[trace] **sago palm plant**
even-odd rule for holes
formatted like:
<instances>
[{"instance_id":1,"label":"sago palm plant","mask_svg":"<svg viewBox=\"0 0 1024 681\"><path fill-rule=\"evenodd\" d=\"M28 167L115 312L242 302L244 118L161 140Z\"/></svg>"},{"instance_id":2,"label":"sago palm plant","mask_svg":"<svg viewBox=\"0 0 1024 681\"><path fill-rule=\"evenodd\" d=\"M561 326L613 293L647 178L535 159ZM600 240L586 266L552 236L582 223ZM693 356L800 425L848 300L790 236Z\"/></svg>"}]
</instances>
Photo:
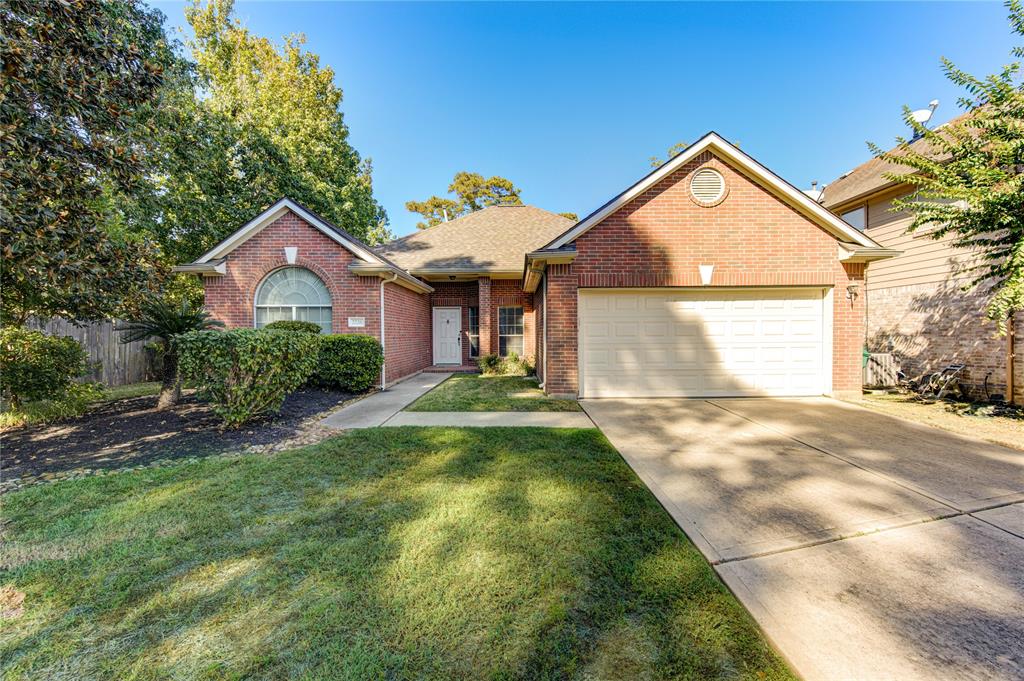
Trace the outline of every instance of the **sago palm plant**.
<instances>
[{"instance_id":1,"label":"sago palm plant","mask_svg":"<svg viewBox=\"0 0 1024 681\"><path fill-rule=\"evenodd\" d=\"M122 333L121 343L129 343L152 338L156 339L161 348L163 360L160 392L157 405L158 410L175 406L180 398L181 386L178 369L178 358L174 340L176 336L187 332L224 326L222 322L212 319L209 314L200 308L194 308L186 301L177 304L161 299L151 299L142 304L139 315L136 319L119 326L116 330Z\"/></svg>"}]
</instances>

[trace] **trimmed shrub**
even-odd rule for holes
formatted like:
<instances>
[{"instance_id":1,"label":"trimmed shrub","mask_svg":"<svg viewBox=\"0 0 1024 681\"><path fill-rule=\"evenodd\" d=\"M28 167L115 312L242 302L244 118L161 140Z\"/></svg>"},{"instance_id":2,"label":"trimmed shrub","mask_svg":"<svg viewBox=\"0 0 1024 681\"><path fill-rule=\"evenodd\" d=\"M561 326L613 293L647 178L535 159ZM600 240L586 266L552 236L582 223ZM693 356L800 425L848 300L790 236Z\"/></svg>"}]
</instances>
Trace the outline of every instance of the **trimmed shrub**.
<instances>
[{"instance_id":1,"label":"trimmed shrub","mask_svg":"<svg viewBox=\"0 0 1024 681\"><path fill-rule=\"evenodd\" d=\"M199 396L212 402L213 410L229 428L236 428L260 414L278 411L286 396L301 386L312 374L318 363L318 338L313 334L249 329L236 329L228 331L195 331L176 337L180 369L184 378L196 384Z\"/></svg>"},{"instance_id":2,"label":"trimmed shrub","mask_svg":"<svg viewBox=\"0 0 1024 681\"><path fill-rule=\"evenodd\" d=\"M316 334L320 334L322 330L320 325L312 322L297 320L279 320L266 325L264 328L270 330L278 330L304 332Z\"/></svg>"},{"instance_id":3,"label":"trimmed shrub","mask_svg":"<svg viewBox=\"0 0 1024 681\"><path fill-rule=\"evenodd\" d=\"M366 391L377 384L383 364L383 353L380 343L372 336L353 334L333 334L320 337L319 365L317 369L317 378L322 384L339 388L345 391L357 393Z\"/></svg>"},{"instance_id":4,"label":"trimmed shrub","mask_svg":"<svg viewBox=\"0 0 1024 681\"><path fill-rule=\"evenodd\" d=\"M41 400L60 400L72 386L74 379L86 374L88 370L87 354L79 342L69 337L49 336L39 331L16 327L3 327L0 331L0 388L16 409L26 402Z\"/></svg>"},{"instance_id":5,"label":"trimmed shrub","mask_svg":"<svg viewBox=\"0 0 1024 681\"><path fill-rule=\"evenodd\" d=\"M508 376L526 376L533 373L534 368L528 357L511 353L507 356L503 357L495 354L485 355L478 358L478 365L483 375Z\"/></svg>"}]
</instances>

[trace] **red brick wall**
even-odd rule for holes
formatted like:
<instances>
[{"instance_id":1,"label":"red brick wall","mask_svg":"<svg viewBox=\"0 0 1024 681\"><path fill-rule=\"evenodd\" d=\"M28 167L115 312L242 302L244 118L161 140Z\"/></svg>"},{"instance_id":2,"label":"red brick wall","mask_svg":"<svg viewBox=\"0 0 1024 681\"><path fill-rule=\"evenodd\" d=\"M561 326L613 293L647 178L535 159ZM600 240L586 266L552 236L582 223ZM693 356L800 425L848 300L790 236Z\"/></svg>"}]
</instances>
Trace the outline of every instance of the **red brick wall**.
<instances>
[{"instance_id":1,"label":"red brick wall","mask_svg":"<svg viewBox=\"0 0 1024 681\"><path fill-rule=\"evenodd\" d=\"M572 266L555 266L548 269L548 391L555 393L574 393L578 391L576 348L577 336L576 287L648 287L701 286L699 264L715 265L711 286L782 286L807 285L835 286L834 303L833 391L859 392L861 385L860 358L864 335L863 285L856 301L846 299L846 287L850 280L863 281L863 265L844 266L838 262L836 239L711 153L706 151L643 193L576 240L577 256ZM689 177L696 169L709 166L719 171L725 179L728 193L718 204L707 208L692 201L689 191Z\"/></svg>"},{"instance_id":2,"label":"red brick wall","mask_svg":"<svg viewBox=\"0 0 1024 681\"><path fill-rule=\"evenodd\" d=\"M294 214L289 211L229 254L226 261L225 276L205 278L205 307L215 319L221 320L229 328L253 326L254 304L257 287L268 274L279 268L288 266L284 251L287 246L298 247L296 266L305 267L318 275L330 291L332 302L332 332L337 333L361 333L379 337L379 278L355 276L347 268L355 258L349 251ZM347 317L365 317L366 327L348 328Z\"/></svg>"},{"instance_id":3,"label":"red brick wall","mask_svg":"<svg viewBox=\"0 0 1024 681\"><path fill-rule=\"evenodd\" d=\"M381 283L384 287L385 333L385 366L386 380L388 384L426 368L432 364L431 347L431 314L430 295L418 293L394 283Z\"/></svg>"},{"instance_id":4,"label":"red brick wall","mask_svg":"<svg viewBox=\"0 0 1024 681\"><path fill-rule=\"evenodd\" d=\"M546 271L547 322L547 365L545 369L545 389L549 394L560 395L574 395L578 393L577 343L578 339L577 322L577 278L572 265L550 265Z\"/></svg>"},{"instance_id":5,"label":"red brick wall","mask_svg":"<svg viewBox=\"0 0 1024 681\"><path fill-rule=\"evenodd\" d=\"M865 300L865 264L861 263L842 264L837 261L835 283L833 297L833 392L853 397L861 394L863 378L863 351L865 344L865 319L866 313ZM857 295L850 299L847 287L852 284L857 284Z\"/></svg>"},{"instance_id":6,"label":"red brick wall","mask_svg":"<svg viewBox=\"0 0 1024 681\"><path fill-rule=\"evenodd\" d=\"M535 331L535 318L533 302L533 294L524 291L522 287L522 279L493 279L492 284L493 325L491 345L494 353L499 351L498 307L515 306L523 307L524 339L524 355L530 358L534 358L536 354Z\"/></svg>"},{"instance_id":7,"label":"red brick wall","mask_svg":"<svg viewBox=\"0 0 1024 681\"><path fill-rule=\"evenodd\" d=\"M973 398L985 399L986 377L989 394L1000 394L1006 397L1006 372L1007 338L997 336L995 324L985 317L984 310L990 298L984 287L965 292L961 287L964 282L951 279L939 285L932 283L890 287L872 290L867 293L868 347L875 352L893 352L899 359L901 368L911 380L920 380L952 363L966 363L964 378ZM1024 404L1024 315L1017 315L1017 357L1015 369L1015 400Z\"/></svg>"},{"instance_id":8,"label":"red brick wall","mask_svg":"<svg viewBox=\"0 0 1024 681\"><path fill-rule=\"evenodd\" d=\"M455 282L437 282L431 283L435 290L430 296L430 308L437 307L462 307L461 319L462 337L462 365L472 365L476 360L470 357L470 344L468 336L469 324L469 307L478 306L478 281L457 281ZM428 354L432 355L432 318L428 323Z\"/></svg>"}]
</instances>

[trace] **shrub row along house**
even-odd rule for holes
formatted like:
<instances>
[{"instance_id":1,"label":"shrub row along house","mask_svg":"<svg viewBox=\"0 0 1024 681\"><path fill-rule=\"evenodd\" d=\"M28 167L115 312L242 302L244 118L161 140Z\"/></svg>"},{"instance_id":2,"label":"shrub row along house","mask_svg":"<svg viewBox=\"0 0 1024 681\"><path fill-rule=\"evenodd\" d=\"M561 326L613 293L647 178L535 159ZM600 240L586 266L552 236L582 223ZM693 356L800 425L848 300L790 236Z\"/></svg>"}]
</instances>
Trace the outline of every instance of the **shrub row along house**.
<instances>
[{"instance_id":1,"label":"shrub row along house","mask_svg":"<svg viewBox=\"0 0 1024 681\"><path fill-rule=\"evenodd\" d=\"M467 367L477 355L520 353L531 357L548 394L588 397L860 394L865 330L864 285L867 263L897 256L714 133L708 134L577 223L532 206L491 207L373 249L294 202L283 198L195 262L176 269L203 275L209 313L232 327L259 327L278 319L310 319L333 333L365 333L380 338L386 359L381 382L386 385L425 369Z\"/></svg>"},{"instance_id":2,"label":"shrub row along house","mask_svg":"<svg viewBox=\"0 0 1024 681\"><path fill-rule=\"evenodd\" d=\"M916 191L910 183L892 180L885 175L905 175L913 170L875 157L823 187L820 199L823 205L879 243L900 251L900 255L872 267L866 280L866 340L870 351L896 354L906 375L916 381L952 363L965 363L964 380L975 399L997 394L1009 397L1006 385L1011 384L1015 403L1024 405L1024 352L1014 351L1012 339L1024 337L1024 316L1017 315L1010 335L1000 338L995 334L995 324L984 316L990 294L987 286L969 286L976 275L967 269L978 261L973 253L952 246L953 234L935 240L927 227L908 233L913 217L909 212L894 210L893 202ZM921 148L925 140L919 140L911 144Z\"/></svg>"}]
</instances>

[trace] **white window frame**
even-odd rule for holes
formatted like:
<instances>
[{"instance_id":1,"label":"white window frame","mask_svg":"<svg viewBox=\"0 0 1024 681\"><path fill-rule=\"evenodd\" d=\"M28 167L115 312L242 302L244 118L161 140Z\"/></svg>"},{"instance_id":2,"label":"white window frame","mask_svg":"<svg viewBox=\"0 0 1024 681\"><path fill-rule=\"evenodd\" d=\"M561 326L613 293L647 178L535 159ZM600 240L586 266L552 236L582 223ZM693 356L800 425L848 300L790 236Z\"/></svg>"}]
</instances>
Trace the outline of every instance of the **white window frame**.
<instances>
[{"instance_id":1,"label":"white window frame","mask_svg":"<svg viewBox=\"0 0 1024 681\"><path fill-rule=\"evenodd\" d=\"M507 305L498 307L497 321L498 329L498 354L503 357L509 355L501 353L501 340L503 337L508 338L515 338L517 337L522 339L522 352L516 354L521 357L525 355L525 309L523 305ZM522 332L517 334L501 334L501 311L505 309L520 309L522 322L521 321Z\"/></svg>"},{"instance_id":2,"label":"white window frame","mask_svg":"<svg viewBox=\"0 0 1024 681\"><path fill-rule=\"evenodd\" d=\"M253 301L253 328L260 329L258 318L258 312L259 308L270 309L268 308L279 309L291 308L291 320L296 321L298 308L306 308L329 309L331 313L330 328L324 330L323 333L331 333L334 318L333 301L328 287L321 277L307 268L299 266L288 266L275 269L266 275L257 286ZM262 305L258 303L261 294L268 281L275 275L285 270L302 270L307 272L322 284L327 294L330 305Z\"/></svg>"}]
</instances>

